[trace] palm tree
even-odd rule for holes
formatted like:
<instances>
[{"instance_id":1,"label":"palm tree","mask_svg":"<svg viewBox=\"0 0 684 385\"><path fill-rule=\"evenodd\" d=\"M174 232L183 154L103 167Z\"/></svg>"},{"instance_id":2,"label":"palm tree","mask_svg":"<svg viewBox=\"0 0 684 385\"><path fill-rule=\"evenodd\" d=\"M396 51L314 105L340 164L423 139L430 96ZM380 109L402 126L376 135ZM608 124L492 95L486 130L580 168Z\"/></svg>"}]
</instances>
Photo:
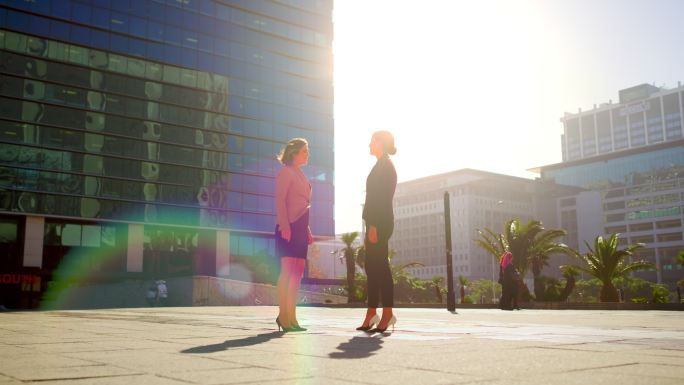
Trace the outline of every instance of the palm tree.
<instances>
[{"instance_id":1,"label":"palm tree","mask_svg":"<svg viewBox=\"0 0 684 385\"><path fill-rule=\"evenodd\" d=\"M409 268L425 266L422 263L412 262L401 265L390 264L390 268L395 289L394 292L396 301L409 302L424 301L426 288L423 281L412 276L407 270ZM391 249L389 254L393 254Z\"/></svg>"},{"instance_id":2,"label":"palm tree","mask_svg":"<svg viewBox=\"0 0 684 385\"><path fill-rule=\"evenodd\" d=\"M354 284L356 257L359 247L352 246L359 234L358 232L351 232L349 233L345 233L341 235L342 242L345 244L345 248L342 249L346 263L346 270L348 297L348 303L355 302L355 291Z\"/></svg>"},{"instance_id":3,"label":"palm tree","mask_svg":"<svg viewBox=\"0 0 684 385\"><path fill-rule=\"evenodd\" d=\"M555 253L573 253L572 249L555 240L567 233L561 229L545 229L540 221L533 220L521 225L520 219L512 219L505 224L503 234L498 234L490 229L478 230L480 237L474 241L497 260L506 251L510 251L513 255L513 264L522 277L531 265L534 278L535 296L539 299L543 298L544 285L541 281L541 272L544 266L548 266L549 256ZM530 294L522 293L526 296Z\"/></svg>"},{"instance_id":4,"label":"palm tree","mask_svg":"<svg viewBox=\"0 0 684 385\"><path fill-rule=\"evenodd\" d=\"M478 234L480 235L480 239L475 239L476 244L477 244L483 249L491 255L498 263L501 255L508 249L508 245L505 238L502 234L498 234L488 228L484 228L484 230L477 230Z\"/></svg>"},{"instance_id":5,"label":"palm tree","mask_svg":"<svg viewBox=\"0 0 684 385\"><path fill-rule=\"evenodd\" d=\"M405 278L412 278L412 276L406 269L410 268L419 267L424 267L425 265L421 263L417 262L411 262L401 265L396 265L392 263L392 259L396 254L396 250L391 248L390 248L388 252L388 258L390 262L390 268L394 283L396 284L398 280Z\"/></svg>"},{"instance_id":6,"label":"palm tree","mask_svg":"<svg viewBox=\"0 0 684 385\"><path fill-rule=\"evenodd\" d=\"M617 290L613 282L617 278L626 276L630 272L653 267L653 264L644 260L632 262L627 261L627 257L632 256L634 251L644 246L643 242L630 245L623 249L618 249L618 240L619 234L613 232L608 239L599 236L595 238L593 249L586 241L585 244L589 250L586 254L574 253L575 257L585 262L585 266L575 266L578 270L586 273L600 280L602 284L599 297L601 302L618 302L619 299Z\"/></svg>"},{"instance_id":7,"label":"palm tree","mask_svg":"<svg viewBox=\"0 0 684 385\"><path fill-rule=\"evenodd\" d=\"M564 265L560 267L563 276L566 280L565 286L562 290L559 297L559 301L564 302L566 301L574 289L576 282L576 278L579 274L579 270L575 266L571 265Z\"/></svg>"},{"instance_id":8,"label":"palm tree","mask_svg":"<svg viewBox=\"0 0 684 385\"><path fill-rule=\"evenodd\" d=\"M443 299L441 290L441 286L445 278L440 276L436 276L431 279L432 284L435 289L435 293L437 298L438 303L442 303Z\"/></svg>"},{"instance_id":9,"label":"palm tree","mask_svg":"<svg viewBox=\"0 0 684 385\"><path fill-rule=\"evenodd\" d=\"M539 221L538 225L541 231L536 234L532 241L531 248L529 251L528 260L531 266L534 280L534 291L536 300L541 300L544 296L545 287L542 282L541 275L541 271L545 266L549 266L548 262L552 254L560 253L565 254L571 254L572 250L564 244L556 242L556 239L566 235L566 231L561 229L551 229L545 230Z\"/></svg>"},{"instance_id":10,"label":"palm tree","mask_svg":"<svg viewBox=\"0 0 684 385\"><path fill-rule=\"evenodd\" d=\"M683 250L678 253L679 254L675 257L677 262L678 263L684 266L684 250ZM678 286L680 285L684 285L684 278L681 278L677 283ZM678 293L680 289L678 288Z\"/></svg>"},{"instance_id":11,"label":"palm tree","mask_svg":"<svg viewBox=\"0 0 684 385\"><path fill-rule=\"evenodd\" d=\"M425 265L421 263L415 262L410 262L402 265L398 265L390 264L390 268L394 284L396 284L398 280L405 278L412 278L411 274L406 270L407 268L420 267L424 267ZM390 254L392 254L392 250L390 250Z\"/></svg>"},{"instance_id":12,"label":"palm tree","mask_svg":"<svg viewBox=\"0 0 684 385\"><path fill-rule=\"evenodd\" d=\"M508 221L503 234L508 244L508 249L513 255L513 264L523 277L527 271L530 260L530 256L533 250L535 237L544 230L540 221L532 220L525 224L521 224L518 218Z\"/></svg>"},{"instance_id":13,"label":"palm tree","mask_svg":"<svg viewBox=\"0 0 684 385\"><path fill-rule=\"evenodd\" d=\"M465 287L469 285L470 281L465 277L461 275L459 275L458 280L459 280L460 290L461 304L465 303Z\"/></svg>"}]
</instances>

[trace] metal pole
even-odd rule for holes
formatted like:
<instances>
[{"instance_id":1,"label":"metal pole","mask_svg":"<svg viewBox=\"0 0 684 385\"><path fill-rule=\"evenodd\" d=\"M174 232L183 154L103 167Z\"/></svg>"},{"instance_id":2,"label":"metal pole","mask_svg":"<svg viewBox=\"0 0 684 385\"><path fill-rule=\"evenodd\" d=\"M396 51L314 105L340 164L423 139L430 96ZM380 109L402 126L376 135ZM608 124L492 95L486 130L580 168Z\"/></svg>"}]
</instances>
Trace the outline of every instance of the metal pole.
<instances>
[{"instance_id":1,"label":"metal pole","mask_svg":"<svg viewBox=\"0 0 684 385\"><path fill-rule=\"evenodd\" d=\"M444 207L445 229L446 251L447 279L447 310L451 311L455 311L455 298L453 274L452 249L450 214L450 197L449 192L444 192Z\"/></svg>"},{"instance_id":2,"label":"metal pole","mask_svg":"<svg viewBox=\"0 0 684 385\"><path fill-rule=\"evenodd\" d=\"M492 303L495 303L496 296L495 293L495 270L495 266L493 257L490 256L491 261L492 265Z\"/></svg>"}]
</instances>

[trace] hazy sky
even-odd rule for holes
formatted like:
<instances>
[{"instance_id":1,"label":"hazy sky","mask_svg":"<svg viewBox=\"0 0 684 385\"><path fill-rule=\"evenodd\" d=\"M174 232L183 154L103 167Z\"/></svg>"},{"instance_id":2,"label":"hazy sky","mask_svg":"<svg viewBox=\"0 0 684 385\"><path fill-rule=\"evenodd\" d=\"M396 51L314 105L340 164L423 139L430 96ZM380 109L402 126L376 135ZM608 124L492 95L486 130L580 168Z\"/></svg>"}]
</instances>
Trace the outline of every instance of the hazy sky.
<instances>
[{"instance_id":1,"label":"hazy sky","mask_svg":"<svg viewBox=\"0 0 684 385\"><path fill-rule=\"evenodd\" d=\"M684 79L684 22L684 1L630 0L528 0L474 1L336 0L334 9L335 153L336 233L359 230L366 177L376 160L368 154L368 143L373 130L386 129L394 132L398 151L394 161L400 182L465 167L525 177L535 177L525 169L561 161L560 135L563 127L559 120L564 111L588 110L595 104L618 100L618 90L643 83L672 87Z\"/></svg>"}]
</instances>

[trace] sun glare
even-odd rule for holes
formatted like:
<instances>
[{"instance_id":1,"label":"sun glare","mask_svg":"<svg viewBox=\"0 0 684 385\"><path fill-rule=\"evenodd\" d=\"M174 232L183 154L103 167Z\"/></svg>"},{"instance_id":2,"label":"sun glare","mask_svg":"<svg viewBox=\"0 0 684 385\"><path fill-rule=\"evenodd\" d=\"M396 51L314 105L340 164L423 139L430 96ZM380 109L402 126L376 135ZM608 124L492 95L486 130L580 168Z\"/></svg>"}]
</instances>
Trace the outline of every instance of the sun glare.
<instances>
[{"instance_id":1,"label":"sun glare","mask_svg":"<svg viewBox=\"0 0 684 385\"><path fill-rule=\"evenodd\" d=\"M544 102L535 99L541 85L537 74L544 72L546 42L532 7L525 3L497 2L434 2L432 6L418 8L410 2L364 2L364 12L359 14L354 2L337 2L334 14L336 32L334 44L336 105L336 187L339 197L355 197L357 202L347 203L347 199L338 199L336 204L354 211L362 199L365 176L375 160L366 155L368 139L374 130L387 129L395 134L398 152L394 159L400 181L463 168L473 168L529 177L525 169L538 165L536 161L523 163L519 156L512 157L517 148L531 147L529 141L540 140L546 142L536 146L546 159L553 158L560 148L557 126L549 130L550 135L538 139L531 133ZM559 111L552 111L556 120Z\"/></svg>"}]
</instances>

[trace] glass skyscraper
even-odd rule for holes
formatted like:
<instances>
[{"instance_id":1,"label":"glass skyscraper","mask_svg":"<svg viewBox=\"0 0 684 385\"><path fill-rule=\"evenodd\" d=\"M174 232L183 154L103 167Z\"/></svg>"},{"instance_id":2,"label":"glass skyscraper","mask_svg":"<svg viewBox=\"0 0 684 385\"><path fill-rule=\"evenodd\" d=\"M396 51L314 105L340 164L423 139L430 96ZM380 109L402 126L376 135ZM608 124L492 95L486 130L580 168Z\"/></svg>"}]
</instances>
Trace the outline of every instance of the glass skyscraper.
<instances>
[{"instance_id":1,"label":"glass skyscraper","mask_svg":"<svg viewBox=\"0 0 684 385\"><path fill-rule=\"evenodd\" d=\"M274 157L288 139L299 136L309 139L311 156L305 172L312 182L311 228L315 235L333 235L333 167L332 0L29 0L0 1L0 245L2 273L12 276L0 289L12 295L37 298L58 266L73 257L93 276L110 277L184 275L230 276L230 262L274 253L274 176L280 167ZM20 275L40 277L40 284L14 286Z\"/></svg>"}]
</instances>

